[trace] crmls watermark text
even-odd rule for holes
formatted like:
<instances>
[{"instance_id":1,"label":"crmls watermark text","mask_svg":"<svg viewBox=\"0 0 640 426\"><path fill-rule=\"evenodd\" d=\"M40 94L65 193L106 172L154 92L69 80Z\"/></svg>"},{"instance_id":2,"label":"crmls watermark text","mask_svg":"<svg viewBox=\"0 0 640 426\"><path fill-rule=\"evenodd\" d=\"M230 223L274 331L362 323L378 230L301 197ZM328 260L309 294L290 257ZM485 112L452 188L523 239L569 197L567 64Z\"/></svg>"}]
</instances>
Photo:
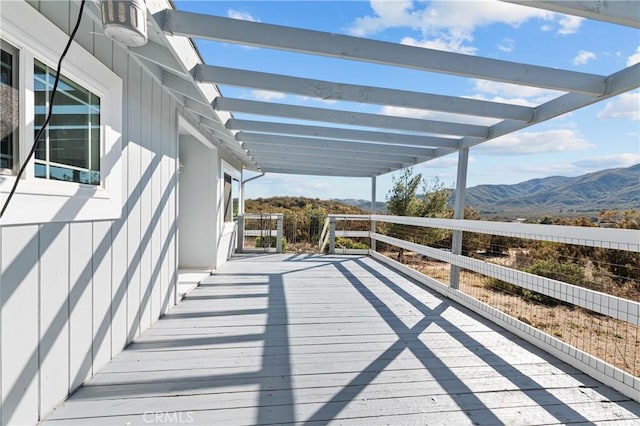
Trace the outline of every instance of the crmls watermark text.
<instances>
[{"instance_id":1,"label":"crmls watermark text","mask_svg":"<svg viewBox=\"0 0 640 426\"><path fill-rule=\"evenodd\" d=\"M170 412L152 411L148 411L143 414L143 421L148 424L190 424L194 421L193 417L192 412L188 411L186 412L176 411Z\"/></svg>"}]
</instances>

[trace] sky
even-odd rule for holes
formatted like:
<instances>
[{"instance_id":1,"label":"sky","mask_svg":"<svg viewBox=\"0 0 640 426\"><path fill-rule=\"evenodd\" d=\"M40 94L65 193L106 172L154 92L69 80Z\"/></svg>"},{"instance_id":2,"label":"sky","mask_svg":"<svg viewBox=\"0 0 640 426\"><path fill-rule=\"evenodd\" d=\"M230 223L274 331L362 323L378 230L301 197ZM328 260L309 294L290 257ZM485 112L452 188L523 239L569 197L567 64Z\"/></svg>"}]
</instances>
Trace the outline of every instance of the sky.
<instances>
[{"instance_id":1,"label":"sky","mask_svg":"<svg viewBox=\"0 0 640 426\"><path fill-rule=\"evenodd\" d=\"M177 9L247 20L356 36L403 44L596 74L608 75L640 61L640 30L492 0L463 1L453 0L435 2L416 0L328 1L188 1L175 1ZM607 168L627 167L640 162L640 89L602 102L471 148L468 168L467 187L483 184L512 184L531 179L552 176L575 176ZM196 44L207 64L341 82L465 97L531 106L559 96L559 92L372 64L198 40ZM245 199L283 195L326 199L343 198L371 199L371 178L345 178L269 174L246 184ZM404 108L338 102L220 85L220 92L225 96L255 100L421 118L455 120L459 118L440 113L412 110ZM455 186L457 154L452 154L414 167L428 182L437 177L446 186ZM383 201L390 190L395 172L377 177L376 200ZM236 114L236 118L269 121L282 121L282 119ZM466 116L465 122L475 124L493 123Z\"/></svg>"}]
</instances>

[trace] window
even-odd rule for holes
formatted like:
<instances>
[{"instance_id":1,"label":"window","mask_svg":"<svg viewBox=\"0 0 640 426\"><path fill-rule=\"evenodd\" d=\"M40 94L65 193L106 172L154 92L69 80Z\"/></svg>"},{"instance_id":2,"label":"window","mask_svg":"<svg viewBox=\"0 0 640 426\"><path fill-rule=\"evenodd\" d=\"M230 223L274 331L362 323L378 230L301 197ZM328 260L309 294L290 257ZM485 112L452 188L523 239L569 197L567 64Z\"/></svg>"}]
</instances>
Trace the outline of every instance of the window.
<instances>
[{"instance_id":1,"label":"window","mask_svg":"<svg viewBox=\"0 0 640 426\"><path fill-rule=\"evenodd\" d=\"M35 177L96 185L100 185L100 100L98 96L67 78L61 75L50 122L41 138L35 156ZM34 71L34 104L35 108L34 135L41 129L49 109L49 101L55 78L55 70L35 60Z\"/></svg>"},{"instance_id":2,"label":"window","mask_svg":"<svg viewBox=\"0 0 640 426\"><path fill-rule=\"evenodd\" d=\"M232 187L233 209L233 220L236 221L238 217L239 212L240 192L240 184L239 180L234 178L232 181Z\"/></svg>"},{"instance_id":3,"label":"window","mask_svg":"<svg viewBox=\"0 0 640 426\"><path fill-rule=\"evenodd\" d=\"M2 219L3 225L15 224L101 220L109 220L121 217L123 190L122 151L121 146L123 109L122 78L79 44L74 42L65 59L51 119L41 138L34 158L25 165L25 172L10 205ZM68 43L68 35L26 2L0 0L2 4L0 23L2 42L1 61L2 95L0 99L1 132L0 159L0 200L4 199L15 182L14 173L32 147L35 135L43 124L47 113L61 47Z\"/></svg>"},{"instance_id":4,"label":"window","mask_svg":"<svg viewBox=\"0 0 640 426\"><path fill-rule=\"evenodd\" d=\"M232 186L232 180L231 176L225 173L224 176L224 222L233 222L233 209Z\"/></svg>"},{"instance_id":5,"label":"window","mask_svg":"<svg viewBox=\"0 0 640 426\"><path fill-rule=\"evenodd\" d=\"M19 97L17 71L17 49L7 43L0 41L0 151L0 174L13 174L16 168L16 161L18 134L18 103Z\"/></svg>"},{"instance_id":6,"label":"window","mask_svg":"<svg viewBox=\"0 0 640 426\"><path fill-rule=\"evenodd\" d=\"M224 198L224 221L229 222L236 221L237 219L239 207L240 183L238 179L233 178L228 174L224 172L224 186L223 190Z\"/></svg>"}]
</instances>

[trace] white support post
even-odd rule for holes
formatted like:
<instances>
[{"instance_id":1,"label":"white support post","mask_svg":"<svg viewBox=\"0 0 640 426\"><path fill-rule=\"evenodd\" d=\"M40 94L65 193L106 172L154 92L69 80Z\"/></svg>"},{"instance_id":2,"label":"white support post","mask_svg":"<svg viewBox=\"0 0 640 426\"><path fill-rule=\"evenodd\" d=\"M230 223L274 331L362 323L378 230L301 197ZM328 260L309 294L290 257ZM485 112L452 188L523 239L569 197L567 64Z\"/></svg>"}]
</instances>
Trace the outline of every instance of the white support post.
<instances>
[{"instance_id":1,"label":"white support post","mask_svg":"<svg viewBox=\"0 0 640 426\"><path fill-rule=\"evenodd\" d=\"M277 227L276 252L278 253L282 253L283 251L283 215L278 213L277 218Z\"/></svg>"},{"instance_id":2,"label":"white support post","mask_svg":"<svg viewBox=\"0 0 640 426\"><path fill-rule=\"evenodd\" d=\"M244 249L244 230L245 226L244 221L244 214L239 214L237 217L237 232L236 251L240 253L242 253Z\"/></svg>"},{"instance_id":3,"label":"white support post","mask_svg":"<svg viewBox=\"0 0 640 426\"><path fill-rule=\"evenodd\" d=\"M243 169L241 169L240 174L240 181L238 209L238 215L244 215L245 210L244 191L245 191L244 174Z\"/></svg>"},{"instance_id":4,"label":"white support post","mask_svg":"<svg viewBox=\"0 0 640 426\"><path fill-rule=\"evenodd\" d=\"M329 236L329 254L335 254L335 249L336 229L336 218L334 217L330 217Z\"/></svg>"},{"instance_id":5,"label":"white support post","mask_svg":"<svg viewBox=\"0 0 640 426\"><path fill-rule=\"evenodd\" d=\"M374 175L371 179L371 214L373 217L376 213L376 178ZM372 251L376 251L376 242L375 238L371 235L370 242L370 248ZM376 232L376 222L373 220L371 220L371 232L374 233Z\"/></svg>"},{"instance_id":6,"label":"white support post","mask_svg":"<svg viewBox=\"0 0 640 426\"><path fill-rule=\"evenodd\" d=\"M457 176L454 212L454 219L464 219L464 213L468 164L469 148L463 148L459 150ZM462 250L463 231L453 231L451 252L456 255L461 254ZM459 289L459 278L460 272L459 267L455 265L451 265L450 278L450 288Z\"/></svg>"}]
</instances>

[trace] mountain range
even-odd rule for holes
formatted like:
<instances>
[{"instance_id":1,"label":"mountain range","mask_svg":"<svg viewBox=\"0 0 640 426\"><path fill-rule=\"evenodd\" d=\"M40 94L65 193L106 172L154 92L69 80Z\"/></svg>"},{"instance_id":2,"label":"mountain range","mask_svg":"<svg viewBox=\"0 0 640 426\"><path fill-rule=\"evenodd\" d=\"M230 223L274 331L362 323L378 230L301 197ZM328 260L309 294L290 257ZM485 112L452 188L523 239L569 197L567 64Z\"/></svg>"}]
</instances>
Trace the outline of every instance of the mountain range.
<instances>
[{"instance_id":1,"label":"mountain range","mask_svg":"<svg viewBox=\"0 0 640 426\"><path fill-rule=\"evenodd\" d=\"M497 215L501 216L514 215L530 216L535 215L582 215L596 213L601 210L619 210L640 209L640 163L630 167L603 170L575 177L556 176L534 179L511 185L480 185L466 189L466 204L476 209L484 216ZM337 200L369 211L371 204L369 200ZM384 203L377 203L376 211L384 211ZM455 196L455 191L451 195L451 201Z\"/></svg>"}]
</instances>

